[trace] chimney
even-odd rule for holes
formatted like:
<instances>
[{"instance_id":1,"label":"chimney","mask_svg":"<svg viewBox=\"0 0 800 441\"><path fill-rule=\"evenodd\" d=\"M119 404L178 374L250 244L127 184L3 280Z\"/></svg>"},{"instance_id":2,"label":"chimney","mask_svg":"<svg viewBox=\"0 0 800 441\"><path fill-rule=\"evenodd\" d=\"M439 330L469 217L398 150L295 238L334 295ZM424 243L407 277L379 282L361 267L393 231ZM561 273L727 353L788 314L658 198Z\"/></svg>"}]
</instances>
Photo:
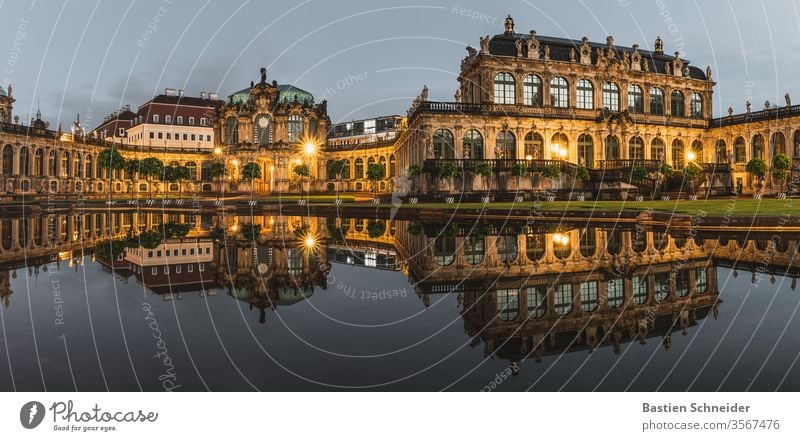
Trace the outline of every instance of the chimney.
<instances>
[{"instance_id":1,"label":"chimney","mask_svg":"<svg viewBox=\"0 0 800 441\"><path fill-rule=\"evenodd\" d=\"M200 95L201 99L208 99L208 93L206 92L201 92Z\"/></svg>"},{"instance_id":2,"label":"chimney","mask_svg":"<svg viewBox=\"0 0 800 441\"><path fill-rule=\"evenodd\" d=\"M209 96L210 99L213 100L217 100L219 97L220 96L216 93L210 93Z\"/></svg>"},{"instance_id":3,"label":"chimney","mask_svg":"<svg viewBox=\"0 0 800 441\"><path fill-rule=\"evenodd\" d=\"M184 95L184 91L183 89L179 89L178 91L178 95L179 97L183 97Z\"/></svg>"},{"instance_id":4,"label":"chimney","mask_svg":"<svg viewBox=\"0 0 800 441\"><path fill-rule=\"evenodd\" d=\"M175 96L176 94L176 90L172 88L166 88L165 91L164 90L166 96Z\"/></svg>"}]
</instances>

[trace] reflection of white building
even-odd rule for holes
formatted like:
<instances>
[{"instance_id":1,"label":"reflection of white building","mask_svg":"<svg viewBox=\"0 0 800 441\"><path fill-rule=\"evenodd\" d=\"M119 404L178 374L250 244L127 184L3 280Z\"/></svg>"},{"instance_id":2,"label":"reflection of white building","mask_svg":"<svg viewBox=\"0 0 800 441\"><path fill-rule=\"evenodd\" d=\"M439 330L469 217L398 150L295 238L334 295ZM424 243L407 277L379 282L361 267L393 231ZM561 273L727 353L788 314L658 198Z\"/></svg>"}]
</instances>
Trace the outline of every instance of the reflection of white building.
<instances>
[{"instance_id":1,"label":"reflection of white building","mask_svg":"<svg viewBox=\"0 0 800 441\"><path fill-rule=\"evenodd\" d=\"M209 239L191 240L184 239L183 241L165 242L153 249L137 248L127 248L124 254L124 259L128 264L128 269L140 283L158 294L168 294L195 291L205 293L216 287L211 266L214 250L213 242Z\"/></svg>"}]
</instances>

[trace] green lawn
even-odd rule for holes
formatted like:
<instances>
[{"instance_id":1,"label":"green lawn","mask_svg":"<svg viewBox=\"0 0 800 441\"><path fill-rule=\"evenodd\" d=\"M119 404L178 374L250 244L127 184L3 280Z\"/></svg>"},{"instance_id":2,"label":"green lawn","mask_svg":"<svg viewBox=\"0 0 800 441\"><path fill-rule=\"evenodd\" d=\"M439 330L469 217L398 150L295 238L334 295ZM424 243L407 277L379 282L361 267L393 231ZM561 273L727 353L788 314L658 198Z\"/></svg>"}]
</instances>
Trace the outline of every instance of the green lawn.
<instances>
[{"instance_id":1,"label":"green lawn","mask_svg":"<svg viewBox=\"0 0 800 441\"><path fill-rule=\"evenodd\" d=\"M618 212L623 210L640 211L650 210L660 212L696 215L702 212L709 216L750 216L754 215L767 216L800 215L800 199L788 199L784 200L768 199L757 200L742 198L740 199L715 199L691 201L687 200L673 201L646 201L642 202L620 201L580 202L576 201L534 202L528 201L520 203L502 202L495 202L486 204L478 203L447 204L441 203L422 203L412 206L406 205L405 207L477 210L484 208L488 210L531 210L535 207L537 211L545 212L582 211L607 211Z\"/></svg>"},{"instance_id":2,"label":"green lawn","mask_svg":"<svg viewBox=\"0 0 800 441\"><path fill-rule=\"evenodd\" d=\"M260 203L295 203L299 200L303 199L310 203L334 203L337 198L342 200L342 202L349 203L355 201L355 197L343 195L337 197L336 195L283 195L281 196L276 196L265 198L255 198L256 201Z\"/></svg>"}]
</instances>

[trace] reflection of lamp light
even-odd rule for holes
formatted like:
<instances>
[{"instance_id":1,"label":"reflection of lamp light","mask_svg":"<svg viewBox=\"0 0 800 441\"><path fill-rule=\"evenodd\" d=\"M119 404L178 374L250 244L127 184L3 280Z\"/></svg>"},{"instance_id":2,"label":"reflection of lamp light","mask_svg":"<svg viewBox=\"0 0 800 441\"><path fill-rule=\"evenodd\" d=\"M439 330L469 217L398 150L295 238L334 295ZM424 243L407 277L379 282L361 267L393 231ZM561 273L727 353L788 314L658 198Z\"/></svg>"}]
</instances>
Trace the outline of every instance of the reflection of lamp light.
<instances>
[{"instance_id":1,"label":"reflection of lamp light","mask_svg":"<svg viewBox=\"0 0 800 441\"><path fill-rule=\"evenodd\" d=\"M305 144L304 149L305 153L310 156L315 154L316 152L316 146L314 143L309 141Z\"/></svg>"},{"instance_id":2,"label":"reflection of lamp light","mask_svg":"<svg viewBox=\"0 0 800 441\"><path fill-rule=\"evenodd\" d=\"M314 247L316 243L316 239L311 235L309 235L305 238L304 243L304 245L308 248L312 248Z\"/></svg>"},{"instance_id":3,"label":"reflection of lamp light","mask_svg":"<svg viewBox=\"0 0 800 441\"><path fill-rule=\"evenodd\" d=\"M569 243L569 235L560 233L555 233L553 236L553 241L554 245L558 245L567 246Z\"/></svg>"},{"instance_id":4,"label":"reflection of lamp light","mask_svg":"<svg viewBox=\"0 0 800 441\"><path fill-rule=\"evenodd\" d=\"M302 160L299 158L295 159L294 163L298 165L302 164Z\"/></svg>"},{"instance_id":5,"label":"reflection of lamp light","mask_svg":"<svg viewBox=\"0 0 800 441\"><path fill-rule=\"evenodd\" d=\"M559 144L552 144L551 148L551 152L554 154L558 154L561 149Z\"/></svg>"},{"instance_id":6,"label":"reflection of lamp light","mask_svg":"<svg viewBox=\"0 0 800 441\"><path fill-rule=\"evenodd\" d=\"M237 161L239 160L234 158L234 159L231 160L231 164L234 166L238 166L239 161Z\"/></svg>"},{"instance_id":7,"label":"reflection of lamp light","mask_svg":"<svg viewBox=\"0 0 800 441\"><path fill-rule=\"evenodd\" d=\"M525 159L529 161L533 159L532 155L526 155Z\"/></svg>"},{"instance_id":8,"label":"reflection of lamp light","mask_svg":"<svg viewBox=\"0 0 800 441\"><path fill-rule=\"evenodd\" d=\"M696 154L692 151L691 151L687 153L687 159L690 161L695 161L696 157Z\"/></svg>"},{"instance_id":9,"label":"reflection of lamp light","mask_svg":"<svg viewBox=\"0 0 800 441\"><path fill-rule=\"evenodd\" d=\"M558 153L559 155L562 159L567 157L567 150L565 149L560 149Z\"/></svg>"},{"instance_id":10,"label":"reflection of lamp light","mask_svg":"<svg viewBox=\"0 0 800 441\"><path fill-rule=\"evenodd\" d=\"M233 224L230 228L231 231L235 233L238 229L238 224Z\"/></svg>"},{"instance_id":11,"label":"reflection of lamp light","mask_svg":"<svg viewBox=\"0 0 800 441\"><path fill-rule=\"evenodd\" d=\"M222 154L222 148L217 146L213 150L213 154L218 156Z\"/></svg>"},{"instance_id":12,"label":"reflection of lamp light","mask_svg":"<svg viewBox=\"0 0 800 441\"><path fill-rule=\"evenodd\" d=\"M273 166L275 165L270 165L269 168L270 172L274 172L275 167Z\"/></svg>"}]
</instances>

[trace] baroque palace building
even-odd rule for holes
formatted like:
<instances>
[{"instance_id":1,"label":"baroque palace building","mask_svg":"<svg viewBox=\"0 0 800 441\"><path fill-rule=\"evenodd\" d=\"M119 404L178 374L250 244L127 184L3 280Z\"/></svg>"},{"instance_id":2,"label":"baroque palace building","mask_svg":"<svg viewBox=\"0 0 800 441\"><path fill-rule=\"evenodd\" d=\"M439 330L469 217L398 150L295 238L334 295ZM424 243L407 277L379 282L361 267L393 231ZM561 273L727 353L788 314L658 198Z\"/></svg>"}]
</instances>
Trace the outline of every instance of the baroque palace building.
<instances>
[{"instance_id":1,"label":"baroque palace building","mask_svg":"<svg viewBox=\"0 0 800 441\"><path fill-rule=\"evenodd\" d=\"M787 93L784 106L764 102L764 110L753 111L748 101L745 113L714 118L712 108L714 83L710 68L698 69L678 54L666 54L663 41L657 37L652 51L616 45L612 36L599 43L516 32L513 18L507 17L503 34L481 37L479 48L467 47L453 102L430 101L427 86L411 105L406 117L392 116L331 124L326 101L316 102L312 94L294 86L269 82L264 68L259 81L219 101L214 93L191 98L171 89L133 111L125 107L89 134L77 124L69 130L53 130L39 118L26 124L13 116L13 91L0 89L0 193L4 197L83 196L119 194L250 192L261 194L283 193L366 192L374 190L365 173L371 163L385 166L386 178L376 183L378 192L415 192L428 197L457 191L477 195L489 190L503 193L557 190L561 198L581 194L621 196L687 190L683 168L694 163L702 172L687 189L713 194L776 193L788 187L768 174L761 182L744 169L748 161L758 157L770 165L775 154L785 153L793 162L788 189L800 186L800 106L793 106ZM126 159L156 157L165 164L189 167L192 180L172 184L118 170L110 174L96 167L98 154L115 147ZM225 163L225 177L212 179L212 163ZM632 169L644 167L648 175L634 183ZM248 162L257 164L259 173L242 174ZM418 166L422 175L406 179L410 166ZM342 166L339 174L328 173L334 160ZM665 164L677 173L666 173Z\"/></svg>"}]
</instances>

